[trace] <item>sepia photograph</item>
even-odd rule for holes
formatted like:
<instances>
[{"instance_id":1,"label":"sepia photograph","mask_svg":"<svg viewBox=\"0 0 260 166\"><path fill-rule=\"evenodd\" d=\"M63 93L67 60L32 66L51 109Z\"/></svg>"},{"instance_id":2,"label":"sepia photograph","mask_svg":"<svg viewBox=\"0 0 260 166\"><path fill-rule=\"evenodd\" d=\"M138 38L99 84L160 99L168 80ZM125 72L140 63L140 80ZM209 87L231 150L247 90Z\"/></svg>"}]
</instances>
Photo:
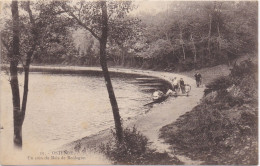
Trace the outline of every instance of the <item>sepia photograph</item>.
<instances>
[{"instance_id":1,"label":"sepia photograph","mask_svg":"<svg viewBox=\"0 0 260 166\"><path fill-rule=\"evenodd\" d=\"M130 0L0 0L0 134L0 165L7 165L210 165L258 165L258 17L258 1L218 1Z\"/></svg>"}]
</instances>

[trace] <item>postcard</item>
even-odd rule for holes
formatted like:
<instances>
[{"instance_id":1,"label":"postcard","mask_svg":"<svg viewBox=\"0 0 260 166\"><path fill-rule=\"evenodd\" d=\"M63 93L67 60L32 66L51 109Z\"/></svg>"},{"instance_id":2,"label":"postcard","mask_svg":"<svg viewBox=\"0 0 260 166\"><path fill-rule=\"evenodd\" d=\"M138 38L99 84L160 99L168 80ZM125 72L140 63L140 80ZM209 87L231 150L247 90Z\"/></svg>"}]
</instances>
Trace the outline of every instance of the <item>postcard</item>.
<instances>
[{"instance_id":1,"label":"postcard","mask_svg":"<svg viewBox=\"0 0 260 166\"><path fill-rule=\"evenodd\" d=\"M1 1L0 39L1 52L0 69L0 164L5 165L127 165L258 165L258 1L101 1L73 0L63 1L51 0L19 1Z\"/></svg>"}]
</instances>

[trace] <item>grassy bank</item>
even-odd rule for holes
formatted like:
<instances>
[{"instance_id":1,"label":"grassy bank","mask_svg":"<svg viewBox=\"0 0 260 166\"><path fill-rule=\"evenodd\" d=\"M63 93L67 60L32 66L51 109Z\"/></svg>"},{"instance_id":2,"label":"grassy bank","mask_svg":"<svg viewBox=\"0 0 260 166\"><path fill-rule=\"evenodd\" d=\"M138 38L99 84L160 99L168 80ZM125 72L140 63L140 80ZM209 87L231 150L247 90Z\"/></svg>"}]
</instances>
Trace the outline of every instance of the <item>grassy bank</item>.
<instances>
[{"instance_id":1,"label":"grassy bank","mask_svg":"<svg viewBox=\"0 0 260 166\"><path fill-rule=\"evenodd\" d=\"M223 165L241 164L245 165L258 163L258 140L258 131L257 127L258 121L258 106L257 65L249 61L244 61L239 65L235 66L231 71L231 72L227 77L227 72L217 72L221 74L216 78L212 77L206 80L207 86L206 84L205 94L199 105L195 107L190 111L181 116L174 122L165 126L161 129L160 137L170 144L175 153L185 155L193 159L204 161L204 164L225 164ZM205 78L209 73L217 71L202 69L206 72L202 73Z\"/></svg>"}]
</instances>

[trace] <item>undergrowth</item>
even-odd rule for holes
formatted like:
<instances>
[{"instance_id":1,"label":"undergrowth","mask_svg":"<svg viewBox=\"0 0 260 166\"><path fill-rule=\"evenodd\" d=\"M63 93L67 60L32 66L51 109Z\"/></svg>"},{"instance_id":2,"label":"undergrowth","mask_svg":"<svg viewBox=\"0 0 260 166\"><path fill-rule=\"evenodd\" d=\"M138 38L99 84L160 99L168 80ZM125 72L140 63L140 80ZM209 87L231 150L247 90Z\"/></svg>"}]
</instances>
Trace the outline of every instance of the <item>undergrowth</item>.
<instances>
[{"instance_id":1,"label":"undergrowth","mask_svg":"<svg viewBox=\"0 0 260 166\"><path fill-rule=\"evenodd\" d=\"M150 143L149 143L147 138L139 132L137 130L134 126L132 130L128 128L124 129L123 132L123 137L122 142L118 142L117 138L116 140L116 135L114 131L112 131L113 137L113 139L109 142L100 146L100 152L104 153L108 158L114 162L114 164L132 164L136 165L159 164L168 165L177 164L181 164L179 160L175 157L171 157L165 152L166 153L161 153L157 152L149 147Z\"/></svg>"},{"instance_id":2,"label":"undergrowth","mask_svg":"<svg viewBox=\"0 0 260 166\"><path fill-rule=\"evenodd\" d=\"M257 69L257 65L247 60L238 65L234 66L229 76L225 77L221 77L208 84L206 88L204 97L198 106L194 107L192 111L188 112L182 116L175 122L162 128L160 136L165 139L166 142L170 143L177 153L183 154L195 159L199 159L205 161L205 164L226 164L230 165L235 164L258 164L258 140L258 102Z\"/></svg>"}]
</instances>

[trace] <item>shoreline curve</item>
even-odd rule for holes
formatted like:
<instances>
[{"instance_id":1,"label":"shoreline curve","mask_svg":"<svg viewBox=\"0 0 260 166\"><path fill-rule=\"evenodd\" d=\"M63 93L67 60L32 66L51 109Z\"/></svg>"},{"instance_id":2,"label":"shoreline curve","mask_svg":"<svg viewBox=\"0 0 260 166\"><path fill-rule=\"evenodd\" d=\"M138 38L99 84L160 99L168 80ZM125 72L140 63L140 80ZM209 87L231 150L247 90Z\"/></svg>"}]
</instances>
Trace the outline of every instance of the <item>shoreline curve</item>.
<instances>
[{"instance_id":1,"label":"shoreline curve","mask_svg":"<svg viewBox=\"0 0 260 166\"><path fill-rule=\"evenodd\" d=\"M167 152L172 155L172 150L169 149L170 145L163 142L163 140L159 138L159 131L162 127L171 123L175 121L182 115L187 112L192 110L193 107L195 107L203 96L204 88L195 88L195 80L186 75L179 74L160 71L144 70L137 69L115 68L109 68L109 73L125 74L146 76L151 77L155 77L159 79L162 79L170 84L172 79L175 77L179 78L183 78L185 82L191 85L192 89L189 96L182 96L175 98L172 97L167 99L166 102L159 104L154 107L146 114L142 116L134 118L131 120L124 123L124 127L132 128L134 126L143 134L152 142L151 147L155 149L160 152ZM84 137L77 140L64 145L60 149L73 149L80 141L83 146L84 145L89 149L95 149L100 142L105 142L109 140L110 132L111 129L107 129L99 132L99 133ZM68 74L90 72L102 72L101 67L91 67L69 66L64 67L62 66L34 66L30 66L30 71L35 72L65 72ZM184 163L189 165L192 164L199 164L199 161L192 161L184 156L178 156L181 160L185 160ZM1 69L7 68L9 65L1 65ZM18 67L22 70L22 65Z\"/></svg>"}]
</instances>

